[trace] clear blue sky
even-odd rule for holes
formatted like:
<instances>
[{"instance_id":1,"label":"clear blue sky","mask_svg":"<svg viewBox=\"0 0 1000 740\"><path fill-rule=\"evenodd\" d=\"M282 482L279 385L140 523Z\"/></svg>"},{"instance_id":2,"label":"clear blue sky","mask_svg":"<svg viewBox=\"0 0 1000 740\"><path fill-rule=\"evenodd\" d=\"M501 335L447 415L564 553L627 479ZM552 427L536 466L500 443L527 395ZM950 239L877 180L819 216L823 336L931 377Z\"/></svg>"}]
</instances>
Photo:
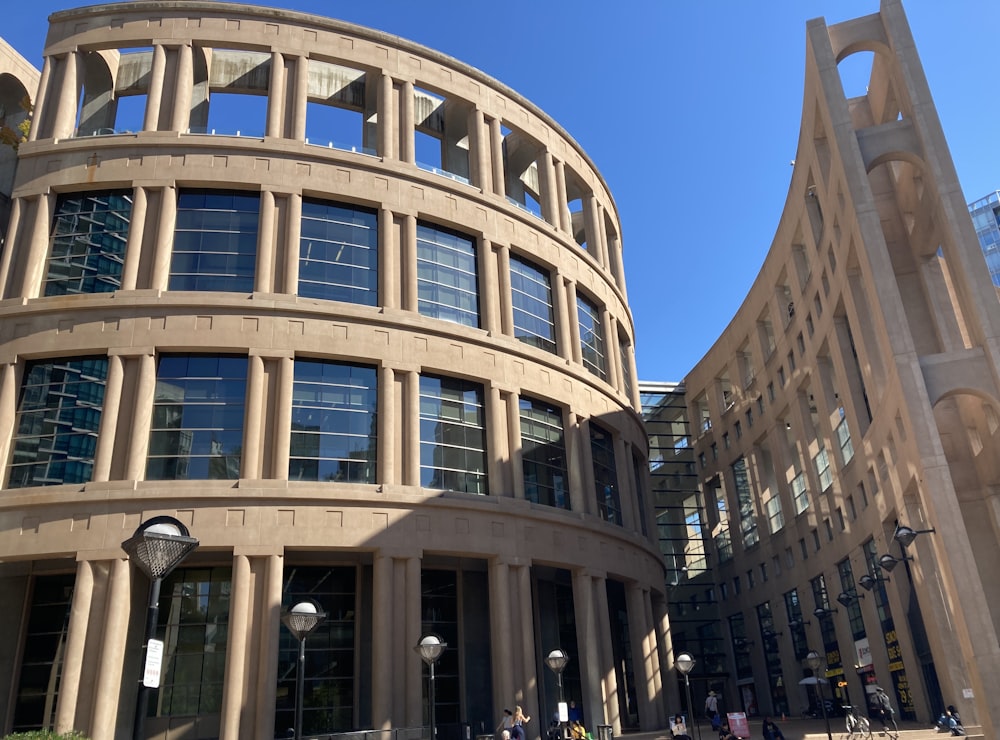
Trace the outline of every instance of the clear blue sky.
<instances>
[{"instance_id":1,"label":"clear blue sky","mask_svg":"<svg viewBox=\"0 0 1000 740\"><path fill-rule=\"evenodd\" d=\"M736 312L758 272L774 234L790 180L801 114L806 20L821 16L834 23L878 11L878 0L622 0L613 3L590 0L428 0L271 0L263 3L336 17L392 33L441 51L478 68L520 92L557 120L586 150L609 184L621 214L629 296L636 326L639 376L649 380L680 380L714 342ZM999 0L903 0L967 201L1000 187L1000 94L998 90ZM34 0L4 14L0 34L40 68L48 13L75 5L71 0Z\"/></svg>"}]
</instances>

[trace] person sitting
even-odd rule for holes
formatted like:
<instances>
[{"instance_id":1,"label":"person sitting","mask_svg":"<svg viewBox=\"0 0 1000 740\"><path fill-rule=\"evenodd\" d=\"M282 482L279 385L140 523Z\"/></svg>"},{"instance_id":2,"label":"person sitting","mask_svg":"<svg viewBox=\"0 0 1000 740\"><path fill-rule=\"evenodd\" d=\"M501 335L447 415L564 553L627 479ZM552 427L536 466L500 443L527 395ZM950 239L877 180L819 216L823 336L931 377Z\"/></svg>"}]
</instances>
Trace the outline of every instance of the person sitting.
<instances>
[{"instance_id":1,"label":"person sitting","mask_svg":"<svg viewBox=\"0 0 1000 740\"><path fill-rule=\"evenodd\" d=\"M763 720L762 727L763 736L764 740L786 740L780 728L768 717L766 715Z\"/></svg>"},{"instance_id":2,"label":"person sitting","mask_svg":"<svg viewBox=\"0 0 1000 740\"><path fill-rule=\"evenodd\" d=\"M587 732L582 723L574 719L570 724L569 730L572 740L586 740L587 736Z\"/></svg>"},{"instance_id":3,"label":"person sitting","mask_svg":"<svg viewBox=\"0 0 1000 740\"><path fill-rule=\"evenodd\" d=\"M965 736L966 732L962 724L961 719L957 710L953 705L949 705L938 719L937 726L939 730L946 730L950 732L952 736Z\"/></svg>"},{"instance_id":4,"label":"person sitting","mask_svg":"<svg viewBox=\"0 0 1000 740\"><path fill-rule=\"evenodd\" d=\"M691 740L684 721L683 715L677 713L672 720L670 728L672 736L675 740Z\"/></svg>"},{"instance_id":5,"label":"person sitting","mask_svg":"<svg viewBox=\"0 0 1000 740\"><path fill-rule=\"evenodd\" d=\"M730 729L727 721L723 720L719 730L719 740L744 740L732 732Z\"/></svg>"}]
</instances>

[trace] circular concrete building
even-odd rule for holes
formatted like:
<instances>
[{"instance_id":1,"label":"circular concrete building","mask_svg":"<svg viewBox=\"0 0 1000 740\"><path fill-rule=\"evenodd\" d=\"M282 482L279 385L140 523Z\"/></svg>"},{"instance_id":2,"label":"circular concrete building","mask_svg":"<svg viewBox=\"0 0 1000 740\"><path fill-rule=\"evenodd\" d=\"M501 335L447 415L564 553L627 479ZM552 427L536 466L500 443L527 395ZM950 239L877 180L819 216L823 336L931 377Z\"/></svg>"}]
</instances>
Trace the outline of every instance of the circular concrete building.
<instances>
[{"instance_id":1,"label":"circular concrete building","mask_svg":"<svg viewBox=\"0 0 1000 740\"><path fill-rule=\"evenodd\" d=\"M163 582L158 603L164 666L147 702L145 738L274 738L294 723L296 640L281 624L281 610L309 597L328 615L308 644L303 691L304 733L419 728L429 720L427 672L414 646L430 631L448 644L435 670L435 716L441 740L492 731L503 708L519 704L532 716L528 736L540 736L558 704L557 678L543 660L557 646L570 655L562 690L582 708L590 730L665 727L667 704L659 671L667 656L663 568L646 491L646 439L640 419L617 211L606 185L579 145L543 112L504 85L454 59L387 34L311 15L220 2L141 1L60 12L52 15L30 140L21 146L0 273L0 441L7 460L0 511L0 592L8 606L0 618L4 729L78 729L96 740L130 736L142 670L148 582L120 546L153 516L173 516L201 543Z\"/></svg>"}]
</instances>

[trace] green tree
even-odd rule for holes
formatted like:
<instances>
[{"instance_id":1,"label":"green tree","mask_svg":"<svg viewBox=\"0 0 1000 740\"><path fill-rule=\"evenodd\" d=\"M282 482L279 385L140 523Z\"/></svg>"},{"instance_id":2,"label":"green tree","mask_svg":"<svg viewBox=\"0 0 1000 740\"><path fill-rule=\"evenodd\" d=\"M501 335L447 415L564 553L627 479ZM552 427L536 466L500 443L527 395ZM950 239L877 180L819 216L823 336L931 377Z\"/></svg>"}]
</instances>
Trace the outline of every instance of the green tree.
<instances>
[{"instance_id":1,"label":"green tree","mask_svg":"<svg viewBox=\"0 0 1000 740\"><path fill-rule=\"evenodd\" d=\"M31 126L34 107L29 97L26 94L19 103L20 107L24 110L27 115L21 122L14 127L4 125L0 126L0 144L8 146L17 152L20 144L27 141Z\"/></svg>"}]
</instances>

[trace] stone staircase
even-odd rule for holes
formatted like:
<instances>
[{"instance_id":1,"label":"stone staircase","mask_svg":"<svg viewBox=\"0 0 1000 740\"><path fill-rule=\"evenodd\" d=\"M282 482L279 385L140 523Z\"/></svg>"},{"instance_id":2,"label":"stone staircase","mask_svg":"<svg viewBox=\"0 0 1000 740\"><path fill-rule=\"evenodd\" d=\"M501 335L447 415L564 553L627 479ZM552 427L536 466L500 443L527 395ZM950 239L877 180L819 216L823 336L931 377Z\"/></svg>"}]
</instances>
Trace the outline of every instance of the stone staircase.
<instances>
[{"instance_id":1,"label":"stone staircase","mask_svg":"<svg viewBox=\"0 0 1000 740\"><path fill-rule=\"evenodd\" d=\"M935 728L923 728L919 729L909 728L901 728L899 732L899 740L949 740L952 736L948 733L939 731ZM967 726L966 730L968 734L964 736L969 740L986 740L981 727ZM802 740L828 740L827 732L811 732L801 736ZM834 740L843 740L848 737L842 726L831 727ZM873 740L889 740L890 736L873 729L872 736Z\"/></svg>"}]
</instances>

